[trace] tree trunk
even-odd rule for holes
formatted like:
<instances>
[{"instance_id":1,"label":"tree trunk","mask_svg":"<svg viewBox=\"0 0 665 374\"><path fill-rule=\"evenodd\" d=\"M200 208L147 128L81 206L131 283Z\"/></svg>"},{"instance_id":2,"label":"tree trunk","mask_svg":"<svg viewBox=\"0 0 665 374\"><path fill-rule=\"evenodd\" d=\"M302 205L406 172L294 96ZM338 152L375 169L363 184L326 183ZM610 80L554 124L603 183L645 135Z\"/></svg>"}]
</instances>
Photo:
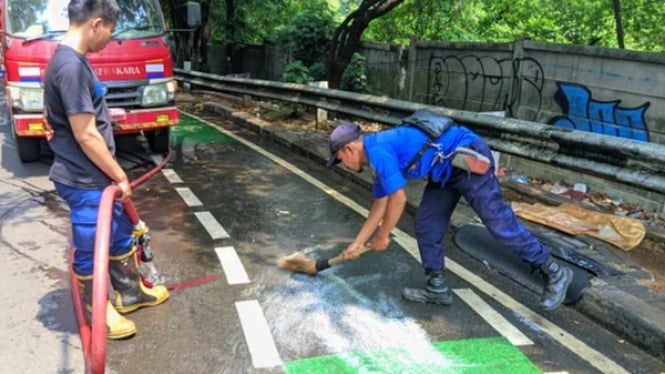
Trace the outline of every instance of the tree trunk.
<instances>
[{"instance_id":1,"label":"tree trunk","mask_svg":"<svg viewBox=\"0 0 665 374\"><path fill-rule=\"evenodd\" d=\"M621 13L620 0L613 0L614 12L615 16L615 20L617 39L618 45L620 49L625 49L624 42L624 34L623 30Z\"/></svg>"},{"instance_id":2,"label":"tree trunk","mask_svg":"<svg viewBox=\"0 0 665 374\"><path fill-rule=\"evenodd\" d=\"M362 34L371 21L385 14L403 2L405 0L364 0L356 10L349 14L339 27L335 31L331 41L330 49L328 51L326 76L329 88L339 88L342 76L353 55L358 49Z\"/></svg>"},{"instance_id":3,"label":"tree trunk","mask_svg":"<svg viewBox=\"0 0 665 374\"><path fill-rule=\"evenodd\" d=\"M236 13L237 5L235 0L225 0L226 6L226 22L225 26L227 39L225 42L226 56L227 73L235 74L237 72L234 66L236 59L235 55L236 35Z\"/></svg>"},{"instance_id":4,"label":"tree trunk","mask_svg":"<svg viewBox=\"0 0 665 374\"><path fill-rule=\"evenodd\" d=\"M210 11L211 1L202 1L201 6L202 24L196 32L197 37L195 47L197 51L198 56L194 56L199 60L201 66L196 66L199 68L207 67L208 43L210 36L211 31L210 22Z\"/></svg>"}]
</instances>

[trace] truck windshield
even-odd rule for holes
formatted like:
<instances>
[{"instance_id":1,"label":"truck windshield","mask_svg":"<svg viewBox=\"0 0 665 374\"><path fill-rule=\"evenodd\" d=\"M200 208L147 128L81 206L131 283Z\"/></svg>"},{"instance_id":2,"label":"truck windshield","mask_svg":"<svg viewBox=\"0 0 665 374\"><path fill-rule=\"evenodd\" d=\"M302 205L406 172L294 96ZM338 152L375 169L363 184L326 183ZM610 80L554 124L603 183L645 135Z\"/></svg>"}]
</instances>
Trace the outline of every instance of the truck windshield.
<instances>
[{"instance_id":1,"label":"truck windshield","mask_svg":"<svg viewBox=\"0 0 665 374\"><path fill-rule=\"evenodd\" d=\"M52 39L61 39L69 24L67 9L69 0L8 0L6 13L7 33L16 37L21 37L27 40ZM113 37L117 39L130 39L157 36L165 32L162 15L157 0L118 0L121 11Z\"/></svg>"}]
</instances>

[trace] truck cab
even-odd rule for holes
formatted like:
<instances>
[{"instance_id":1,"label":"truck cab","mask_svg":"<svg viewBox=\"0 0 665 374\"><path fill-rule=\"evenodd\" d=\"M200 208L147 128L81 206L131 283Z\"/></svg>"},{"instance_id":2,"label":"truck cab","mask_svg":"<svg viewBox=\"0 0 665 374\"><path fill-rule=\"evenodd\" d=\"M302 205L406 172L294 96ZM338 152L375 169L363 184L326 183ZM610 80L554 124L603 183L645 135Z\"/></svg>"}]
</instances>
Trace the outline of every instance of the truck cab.
<instances>
[{"instance_id":1,"label":"truck cab","mask_svg":"<svg viewBox=\"0 0 665 374\"><path fill-rule=\"evenodd\" d=\"M158 0L118 0L121 11L112 39L104 49L96 53L89 53L87 57L105 87L105 95L115 135L144 133L152 152L164 153L169 148L169 129L180 121L175 102L176 82L173 76L173 64L163 14ZM4 81L9 110L9 118L20 160L24 162L37 161L40 157L40 142L46 135L44 123L43 90L44 71L57 45L67 30L69 23L67 9L69 0L0 0L0 35L5 76Z\"/></svg>"}]
</instances>

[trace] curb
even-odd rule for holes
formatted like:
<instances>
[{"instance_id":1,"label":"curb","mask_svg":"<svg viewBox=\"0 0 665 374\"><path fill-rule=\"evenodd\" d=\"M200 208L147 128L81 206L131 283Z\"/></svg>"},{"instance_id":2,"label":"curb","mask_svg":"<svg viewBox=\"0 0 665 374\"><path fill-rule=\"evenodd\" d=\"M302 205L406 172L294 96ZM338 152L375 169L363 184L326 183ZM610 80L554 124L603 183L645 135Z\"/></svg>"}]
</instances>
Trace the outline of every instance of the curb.
<instances>
[{"instance_id":1,"label":"curb","mask_svg":"<svg viewBox=\"0 0 665 374\"><path fill-rule=\"evenodd\" d=\"M610 329L660 360L665 361L665 309L654 306L635 296L635 292L629 292L598 278L593 278L590 286L585 291L583 296L573 307L588 318ZM216 103L203 103L203 110L218 114L240 126L269 137L278 143L282 144L325 166L328 156L327 137L318 131L312 130L298 130L312 137L317 137L316 142L308 141L305 147L297 142L299 136L294 139L283 129L238 110ZM371 186L371 177L368 172L354 173L338 166L334 170L357 183L368 188ZM419 204L420 195L407 192L407 211L412 215ZM456 231L462 226L451 219L451 228ZM656 303L660 306L664 303Z\"/></svg>"}]
</instances>

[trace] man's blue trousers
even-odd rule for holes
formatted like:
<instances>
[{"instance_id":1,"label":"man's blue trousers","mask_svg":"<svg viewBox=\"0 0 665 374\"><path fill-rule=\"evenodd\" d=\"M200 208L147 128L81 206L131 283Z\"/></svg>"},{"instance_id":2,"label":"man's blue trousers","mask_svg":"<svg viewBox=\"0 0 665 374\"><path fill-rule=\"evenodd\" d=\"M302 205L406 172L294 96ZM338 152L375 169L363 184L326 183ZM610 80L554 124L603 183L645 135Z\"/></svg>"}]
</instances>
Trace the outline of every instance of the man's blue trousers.
<instances>
[{"instance_id":1,"label":"man's blue trousers","mask_svg":"<svg viewBox=\"0 0 665 374\"><path fill-rule=\"evenodd\" d=\"M442 240L449 227L451 216L460 198L463 197L481 219L489 231L498 242L511 249L524 261L535 266L545 263L551 254L518 220L511 208L504 202L498 181L494 175L494 164L484 175L474 174L454 167L451 177L442 189L440 183L429 181L424 190L420 205L415 216L415 229L423 267L426 272L444 270L444 249ZM480 152L494 162L489 148L483 140L478 140L468 147Z\"/></svg>"},{"instance_id":2,"label":"man's blue trousers","mask_svg":"<svg viewBox=\"0 0 665 374\"><path fill-rule=\"evenodd\" d=\"M56 191L68 204L70 208L70 218L72 226L72 234L73 246L75 251L73 267L75 272L80 275L91 275L93 271L94 248L98 213L103 190L94 190L74 188L55 182ZM133 226L123 208L122 204L116 201L113 208L111 228L110 251L110 256L118 256L128 253L132 247L132 234Z\"/></svg>"}]
</instances>

